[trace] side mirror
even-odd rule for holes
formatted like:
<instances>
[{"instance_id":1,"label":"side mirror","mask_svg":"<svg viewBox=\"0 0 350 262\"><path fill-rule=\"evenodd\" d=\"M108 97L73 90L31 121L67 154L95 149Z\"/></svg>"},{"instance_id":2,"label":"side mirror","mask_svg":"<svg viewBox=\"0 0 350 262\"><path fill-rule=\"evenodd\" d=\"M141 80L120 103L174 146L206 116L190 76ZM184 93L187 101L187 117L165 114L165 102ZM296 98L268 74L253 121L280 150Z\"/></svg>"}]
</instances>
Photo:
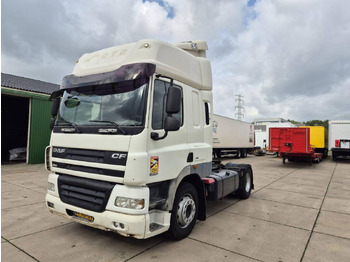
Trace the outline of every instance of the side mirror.
<instances>
[{"instance_id":1,"label":"side mirror","mask_svg":"<svg viewBox=\"0 0 350 262\"><path fill-rule=\"evenodd\" d=\"M51 111L52 116L56 116L58 113L60 103L60 99L59 98L55 98L57 99L53 100L52 105L52 113Z\"/></svg>"},{"instance_id":2,"label":"side mirror","mask_svg":"<svg viewBox=\"0 0 350 262\"><path fill-rule=\"evenodd\" d=\"M164 130L167 131L175 131L179 130L181 124L180 123L176 118L169 116L167 116L165 120L164 126Z\"/></svg>"},{"instance_id":3,"label":"side mirror","mask_svg":"<svg viewBox=\"0 0 350 262\"><path fill-rule=\"evenodd\" d=\"M165 132L163 136L159 137L159 134L155 132L151 132L151 139L155 140L155 141L163 139L167 136L169 131L176 131L180 129L181 123L175 118L171 115L177 113L181 111L182 92L181 88L174 86L171 84L168 90L168 92L166 100L166 111L167 115L164 122L164 128Z\"/></svg>"},{"instance_id":4,"label":"side mirror","mask_svg":"<svg viewBox=\"0 0 350 262\"><path fill-rule=\"evenodd\" d=\"M180 88L175 86L170 86L168 90L168 93L166 103L166 113L169 114L175 114L179 112L181 108L180 109L181 103L181 96L182 96Z\"/></svg>"}]
</instances>

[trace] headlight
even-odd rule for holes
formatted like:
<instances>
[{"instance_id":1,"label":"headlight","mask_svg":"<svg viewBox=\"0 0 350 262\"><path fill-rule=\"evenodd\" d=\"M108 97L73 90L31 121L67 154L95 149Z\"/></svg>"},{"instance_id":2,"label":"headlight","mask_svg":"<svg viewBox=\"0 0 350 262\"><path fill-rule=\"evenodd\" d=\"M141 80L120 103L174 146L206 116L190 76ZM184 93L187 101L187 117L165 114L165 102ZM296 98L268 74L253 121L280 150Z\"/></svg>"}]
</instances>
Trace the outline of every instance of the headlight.
<instances>
[{"instance_id":1,"label":"headlight","mask_svg":"<svg viewBox=\"0 0 350 262\"><path fill-rule=\"evenodd\" d=\"M115 201L115 206L123 208L135 209L139 210L144 208L144 199L138 199L122 197L117 197Z\"/></svg>"},{"instance_id":2,"label":"headlight","mask_svg":"<svg viewBox=\"0 0 350 262\"><path fill-rule=\"evenodd\" d=\"M48 182L48 190L54 192L55 192L55 184L50 182Z\"/></svg>"}]
</instances>

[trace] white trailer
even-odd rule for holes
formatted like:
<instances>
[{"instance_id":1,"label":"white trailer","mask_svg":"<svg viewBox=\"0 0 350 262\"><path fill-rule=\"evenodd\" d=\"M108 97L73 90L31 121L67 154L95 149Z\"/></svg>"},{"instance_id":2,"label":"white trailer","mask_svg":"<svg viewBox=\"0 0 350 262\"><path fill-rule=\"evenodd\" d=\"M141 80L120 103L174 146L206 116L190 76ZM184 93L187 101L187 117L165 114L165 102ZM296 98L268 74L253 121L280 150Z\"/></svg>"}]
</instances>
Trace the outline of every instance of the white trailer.
<instances>
[{"instance_id":1,"label":"white trailer","mask_svg":"<svg viewBox=\"0 0 350 262\"><path fill-rule=\"evenodd\" d=\"M339 156L350 156L350 120L338 120L336 121L329 121L328 134L328 147L331 152L332 150L332 157L335 162L337 160Z\"/></svg>"},{"instance_id":2,"label":"white trailer","mask_svg":"<svg viewBox=\"0 0 350 262\"><path fill-rule=\"evenodd\" d=\"M267 132L265 131L256 130L255 133L255 147L259 148L260 147L262 149L267 148Z\"/></svg>"},{"instance_id":3,"label":"white trailer","mask_svg":"<svg viewBox=\"0 0 350 262\"><path fill-rule=\"evenodd\" d=\"M213 153L218 157L228 154L235 154L238 158L240 157L245 158L250 150L254 149L254 125L246 122L233 119L219 115L213 114Z\"/></svg>"}]
</instances>

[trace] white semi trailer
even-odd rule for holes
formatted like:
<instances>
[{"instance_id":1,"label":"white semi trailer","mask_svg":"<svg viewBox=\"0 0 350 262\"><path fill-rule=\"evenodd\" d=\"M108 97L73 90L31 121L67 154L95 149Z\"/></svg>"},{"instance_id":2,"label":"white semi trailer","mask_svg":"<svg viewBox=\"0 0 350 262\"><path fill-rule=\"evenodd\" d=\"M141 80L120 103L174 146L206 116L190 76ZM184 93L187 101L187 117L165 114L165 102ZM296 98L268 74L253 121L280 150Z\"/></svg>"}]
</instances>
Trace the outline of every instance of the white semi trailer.
<instances>
[{"instance_id":1,"label":"white semi trailer","mask_svg":"<svg viewBox=\"0 0 350 262\"><path fill-rule=\"evenodd\" d=\"M213 114L213 153L218 157L225 155L231 154L235 154L239 158L245 158L248 152L254 149L254 125L246 122L237 120L219 115Z\"/></svg>"},{"instance_id":2,"label":"white semi trailer","mask_svg":"<svg viewBox=\"0 0 350 262\"><path fill-rule=\"evenodd\" d=\"M335 162L339 157L348 156L350 156L350 120L340 120L336 121L329 121L328 126L328 145L329 151L332 151L332 158Z\"/></svg>"},{"instance_id":3,"label":"white semi trailer","mask_svg":"<svg viewBox=\"0 0 350 262\"><path fill-rule=\"evenodd\" d=\"M266 130L263 131L257 130L254 131L255 139L255 147L259 148L264 149L268 148L267 143L267 134Z\"/></svg>"},{"instance_id":4,"label":"white semi trailer","mask_svg":"<svg viewBox=\"0 0 350 262\"><path fill-rule=\"evenodd\" d=\"M125 236L143 239L168 231L173 238L182 239L190 234L197 219L206 220L206 201L220 199L229 194L234 194L243 199L248 198L253 187L253 173L250 165L221 164L212 160L212 82L210 61L206 58L207 43L203 41L187 42L173 45L154 40L142 40L137 42L110 48L83 55L77 62L72 74L64 77L60 90L50 95L53 101L51 126L52 132L50 144L46 149L46 167L49 172L46 205L51 212L92 227L113 231Z\"/></svg>"}]
</instances>

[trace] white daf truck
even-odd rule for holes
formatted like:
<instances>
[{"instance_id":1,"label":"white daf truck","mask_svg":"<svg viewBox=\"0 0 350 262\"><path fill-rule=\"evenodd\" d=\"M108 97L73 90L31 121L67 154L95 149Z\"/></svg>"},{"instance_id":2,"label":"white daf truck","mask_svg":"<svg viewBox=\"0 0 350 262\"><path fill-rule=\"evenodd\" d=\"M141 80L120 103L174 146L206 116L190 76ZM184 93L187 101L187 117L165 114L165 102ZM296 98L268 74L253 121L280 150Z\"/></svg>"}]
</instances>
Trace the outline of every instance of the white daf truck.
<instances>
[{"instance_id":1,"label":"white daf truck","mask_svg":"<svg viewBox=\"0 0 350 262\"><path fill-rule=\"evenodd\" d=\"M53 102L51 126L52 132L50 144L46 149L46 167L49 172L46 204L50 211L86 225L115 232L125 236L143 239L168 231L175 240L187 237L191 232L197 220L206 220L206 201L220 199L229 194L234 194L243 199L248 198L253 187L253 173L250 165L228 163L225 166L218 162L212 161L212 82L210 61L206 59L207 42L203 41L186 42L173 45L154 40L142 40L137 42L114 47L83 55L77 62L72 74L63 78L61 89L50 96Z\"/></svg>"}]
</instances>

